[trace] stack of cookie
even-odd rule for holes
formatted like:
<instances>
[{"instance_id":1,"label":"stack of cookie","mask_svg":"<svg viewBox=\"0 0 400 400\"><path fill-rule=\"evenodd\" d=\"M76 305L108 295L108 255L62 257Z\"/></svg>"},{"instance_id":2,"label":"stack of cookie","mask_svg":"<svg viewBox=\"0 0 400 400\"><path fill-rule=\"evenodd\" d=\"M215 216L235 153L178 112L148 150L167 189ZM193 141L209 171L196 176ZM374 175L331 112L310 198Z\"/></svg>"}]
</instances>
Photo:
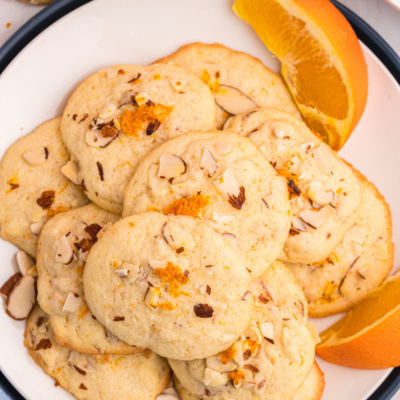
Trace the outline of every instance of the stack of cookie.
<instances>
[{"instance_id":1,"label":"stack of cookie","mask_svg":"<svg viewBox=\"0 0 400 400\"><path fill-rule=\"evenodd\" d=\"M388 207L377 189L311 132L303 122L281 78L251 56L217 45L194 43L150 66L120 65L101 70L83 81L70 97L62 117L47 122L9 148L0 165L1 234L36 259L36 268L25 268L2 287L8 314L23 319L34 304L34 278L37 274L37 303L28 318L24 343L39 366L78 399L172 399L178 396L170 384L170 367L180 399L281 399L310 400L322 398L324 378L313 358L318 335L308 320L308 311L317 318L350 309L383 281L392 267L391 219Z\"/></svg>"}]
</instances>

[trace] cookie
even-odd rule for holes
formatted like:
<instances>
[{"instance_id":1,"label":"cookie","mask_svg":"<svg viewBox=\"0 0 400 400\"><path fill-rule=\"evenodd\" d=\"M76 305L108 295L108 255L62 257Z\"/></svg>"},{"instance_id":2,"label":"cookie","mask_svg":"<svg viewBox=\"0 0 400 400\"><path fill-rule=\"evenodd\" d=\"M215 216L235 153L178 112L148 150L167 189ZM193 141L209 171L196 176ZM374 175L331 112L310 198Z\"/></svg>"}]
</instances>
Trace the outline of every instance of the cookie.
<instances>
[{"instance_id":1,"label":"cookie","mask_svg":"<svg viewBox=\"0 0 400 400\"><path fill-rule=\"evenodd\" d=\"M259 107L272 107L284 110L300 117L300 114L281 76L268 68L259 60L248 54L228 48L220 44L192 43L181 47L178 51L156 62L173 62L187 69L203 80L212 89L217 106L217 127L221 129L225 121L229 116L238 114Z\"/></svg>"},{"instance_id":2,"label":"cookie","mask_svg":"<svg viewBox=\"0 0 400 400\"><path fill-rule=\"evenodd\" d=\"M252 139L279 173L286 178L289 189L293 214L291 231L279 259L290 262L312 263L321 261L327 258L343 238L348 229L353 225L357 217L361 199L361 192L358 180L351 167L344 162L331 148L314 135L306 125L292 115L276 109L261 109L237 116L229 120L224 129L239 133Z\"/></svg>"},{"instance_id":3,"label":"cookie","mask_svg":"<svg viewBox=\"0 0 400 400\"><path fill-rule=\"evenodd\" d=\"M27 321L25 333L25 344L29 353L36 363L40 367L64 389L69 392L79 400L114 400L118 399L131 400L143 399L150 400L155 400L168 384L170 380L170 370L166 360L148 350L145 354L127 355L92 355L84 354L64 348L55 341L52 329L46 314L37 306L31 313Z\"/></svg>"},{"instance_id":4,"label":"cookie","mask_svg":"<svg viewBox=\"0 0 400 400\"><path fill-rule=\"evenodd\" d=\"M233 344L222 352L206 359L189 361L168 360L173 371L182 387L198 398L220 400L224 399L239 400L261 399L276 400L292 399L310 372L314 361L315 342L307 324L307 305L303 293L291 271L280 262L274 262L263 275L252 282L248 296L255 297L256 307L251 322Z\"/></svg>"},{"instance_id":5,"label":"cookie","mask_svg":"<svg viewBox=\"0 0 400 400\"><path fill-rule=\"evenodd\" d=\"M140 162L132 179L126 189L123 214L125 216L157 209L167 214L183 214L195 216L207 221L214 229L225 237L239 254L254 278L260 275L279 255L287 238L290 227L290 206L285 178L279 176L263 155L250 140L234 133L214 131L212 132L194 132L171 140L159 146Z\"/></svg>"},{"instance_id":6,"label":"cookie","mask_svg":"<svg viewBox=\"0 0 400 400\"><path fill-rule=\"evenodd\" d=\"M95 73L82 82L72 94L63 113L61 128L64 141L72 155L77 171L77 178L91 200L103 208L117 214L122 212L123 191L133 173L137 163L147 152L165 140L193 130L206 130L214 128L216 119L215 104L210 89L199 79L185 69L172 65L161 64L149 66L124 65L107 68Z\"/></svg>"},{"instance_id":7,"label":"cookie","mask_svg":"<svg viewBox=\"0 0 400 400\"><path fill-rule=\"evenodd\" d=\"M97 319L115 335L129 344L141 347L148 347L160 355L184 360L207 357L228 347L248 324L254 304L252 299L242 300L250 285L250 275L245 266L224 238L203 222L188 216L166 216L161 213L151 212L125 218L110 227L92 249L88 257L83 277L85 294L89 307Z\"/></svg>"},{"instance_id":8,"label":"cookie","mask_svg":"<svg viewBox=\"0 0 400 400\"><path fill-rule=\"evenodd\" d=\"M325 386L325 379L324 374L321 370L316 362L314 362L313 366L309 374L297 392L293 400L318 400L322 399L323 394Z\"/></svg>"},{"instance_id":9,"label":"cookie","mask_svg":"<svg viewBox=\"0 0 400 400\"><path fill-rule=\"evenodd\" d=\"M394 248L392 241L392 226L390 210L388 205L375 186L360 173L354 170L359 179L362 197L358 218L345 235L343 239L328 258L322 262L311 264L287 263L304 289L309 305L310 317L323 317L341 312L345 312L354 307L372 291L382 283L389 273L393 266Z\"/></svg>"},{"instance_id":10,"label":"cookie","mask_svg":"<svg viewBox=\"0 0 400 400\"><path fill-rule=\"evenodd\" d=\"M296 393L293 400L320 400L322 397L325 385L324 377L323 373L315 361L311 370L306 379ZM191 393L183 387L174 375L173 377L175 386L179 393L181 400L191 400L212 399L214 396L206 396L202 397L195 395ZM254 397L251 399L265 399L262 396L258 397Z\"/></svg>"},{"instance_id":11,"label":"cookie","mask_svg":"<svg viewBox=\"0 0 400 400\"><path fill-rule=\"evenodd\" d=\"M2 238L15 244L35 258L36 254L38 237L45 222L51 217L59 212L86 204L88 201L81 188L67 179L61 171L62 167L68 162L69 156L67 150L61 141L60 124L61 118L56 118L42 124L31 133L20 139L8 149L0 163L0 221Z\"/></svg>"},{"instance_id":12,"label":"cookie","mask_svg":"<svg viewBox=\"0 0 400 400\"><path fill-rule=\"evenodd\" d=\"M38 301L42 308L49 316L56 340L60 345L83 353L102 354L133 354L141 350L126 344L116 338L95 319L87 306L83 289L83 281L82 277L86 259L102 228L117 221L119 217L99 208L93 204L71 210L56 216L45 224L39 239L37 259L38 279L37 285L38 293Z\"/></svg>"}]
</instances>

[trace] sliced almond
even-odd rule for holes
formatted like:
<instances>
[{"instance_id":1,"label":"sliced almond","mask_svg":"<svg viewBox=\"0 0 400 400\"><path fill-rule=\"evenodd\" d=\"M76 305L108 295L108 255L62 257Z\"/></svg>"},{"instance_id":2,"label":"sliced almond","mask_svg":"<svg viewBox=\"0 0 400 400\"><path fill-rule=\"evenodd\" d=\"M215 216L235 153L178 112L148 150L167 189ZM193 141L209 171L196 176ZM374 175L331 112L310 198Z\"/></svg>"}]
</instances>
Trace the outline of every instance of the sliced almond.
<instances>
[{"instance_id":1,"label":"sliced almond","mask_svg":"<svg viewBox=\"0 0 400 400\"><path fill-rule=\"evenodd\" d=\"M300 145L300 147L306 154L310 154L314 148L315 143L313 142L308 142Z\"/></svg>"},{"instance_id":2,"label":"sliced almond","mask_svg":"<svg viewBox=\"0 0 400 400\"><path fill-rule=\"evenodd\" d=\"M47 148L43 147L24 153L22 156L27 163L32 166L37 166L45 162L48 157L48 152Z\"/></svg>"},{"instance_id":3,"label":"sliced almond","mask_svg":"<svg viewBox=\"0 0 400 400\"><path fill-rule=\"evenodd\" d=\"M228 224L234 220L235 218L236 217L231 215L215 212L213 212L212 217L212 219L216 222L220 222L224 224Z\"/></svg>"},{"instance_id":4,"label":"sliced almond","mask_svg":"<svg viewBox=\"0 0 400 400\"><path fill-rule=\"evenodd\" d=\"M206 367L210 369L221 373L234 371L237 367L238 366L236 362L232 361L232 360L225 364L221 362L220 356L218 354L217 356L213 356L208 358L206 358Z\"/></svg>"},{"instance_id":5,"label":"sliced almond","mask_svg":"<svg viewBox=\"0 0 400 400\"><path fill-rule=\"evenodd\" d=\"M217 386L221 386L225 385L228 381L229 380L228 375L227 373L222 373L222 374L209 368L206 368L205 371L204 375L203 382L206 386L210 386L212 387Z\"/></svg>"},{"instance_id":6,"label":"sliced almond","mask_svg":"<svg viewBox=\"0 0 400 400\"><path fill-rule=\"evenodd\" d=\"M185 85L186 85L186 81L180 80L181 79L177 79L170 81L171 85L176 92L180 92Z\"/></svg>"},{"instance_id":7,"label":"sliced almond","mask_svg":"<svg viewBox=\"0 0 400 400\"><path fill-rule=\"evenodd\" d=\"M99 129L95 129L97 130L90 130L86 132L85 140L88 145L94 147L103 148L110 144L118 135L104 137Z\"/></svg>"},{"instance_id":8,"label":"sliced almond","mask_svg":"<svg viewBox=\"0 0 400 400\"><path fill-rule=\"evenodd\" d=\"M346 247L351 243L349 242L354 242L360 245L362 245L364 242L366 238L367 234L367 232L365 228L361 226L355 225L347 231L343 240L343 246Z\"/></svg>"},{"instance_id":9,"label":"sliced almond","mask_svg":"<svg viewBox=\"0 0 400 400\"><path fill-rule=\"evenodd\" d=\"M314 340L315 344L317 344L321 342L321 340L315 325L311 323L307 323L307 327L310 333L313 340Z\"/></svg>"},{"instance_id":10,"label":"sliced almond","mask_svg":"<svg viewBox=\"0 0 400 400\"><path fill-rule=\"evenodd\" d=\"M112 119L117 108L114 104L110 103L107 103L103 105L99 112L99 118L100 118L105 121Z\"/></svg>"},{"instance_id":11,"label":"sliced almond","mask_svg":"<svg viewBox=\"0 0 400 400\"><path fill-rule=\"evenodd\" d=\"M122 102L121 103L120 107L127 104L136 104L136 102L135 98L137 93L136 92L132 90L127 90L123 95L120 102Z\"/></svg>"},{"instance_id":12,"label":"sliced almond","mask_svg":"<svg viewBox=\"0 0 400 400\"><path fill-rule=\"evenodd\" d=\"M264 338L268 340L274 340L274 327L272 323L270 322L262 322L264 323L260 323L260 327L261 333Z\"/></svg>"},{"instance_id":13,"label":"sliced almond","mask_svg":"<svg viewBox=\"0 0 400 400\"><path fill-rule=\"evenodd\" d=\"M34 235L39 236L39 233L40 234L44 224L44 222L38 222L30 225L30 227L31 231Z\"/></svg>"},{"instance_id":14,"label":"sliced almond","mask_svg":"<svg viewBox=\"0 0 400 400\"><path fill-rule=\"evenodd\" d=\"M262 200L267 207L268 208L273 208L276 198L275 194L273 193L270 194L262 198Z\"/></svg>"},{"instance_id":15,"label":"sliced almond","mask_svg":"<svg viewBox=\"0 0 400 400\"><path fill-rule=\"evenodd\" d=\"M243 200L241 193L241 188L233 172L229 167L213 182L217 187L229 200L233 199ZM240 201L240 209L244 202Z\"/></svg>"},{"instance_id":16,"label":"sliced almond","mask_svg":"<svg viewBox=\"0 0 400 400\"><path fill-rule=\"evenodd\" d=\"M11 291L17 282L21 279L22 279L22 274L19 272L18 272L13 275L2 285L0 289L0 293L3 297L7 299Z\"/></svg>"},{"instance_id":17,"label":"sliced almond","mask_svg":"<svg viewBox=\"0 0 400 400\"><path fill-rule=\"evenodd\" d=\"M336 210L330 206L325 206L319 210L305 210L300 212L299 215L300 217L305 223L314 228L317 228L323 224L332 217L336 214Z\"/></svg>"},{"instance_id":18,"label":"sliced almond","mask_svg":"<svg viewBox=\"0 0 400 400\"><path fill-rule=\"evenodd\" d=\"M27 275L27 272L35 265L35 261L26 253L21 250L17 252L16 257L17 262L19 269L23 276Z\"/></svg>"},{"instance_id":19,"label":"sliced almond","mask_svg":"<svg viewBox=\"0 0 400 400\"><path fill-rule=\"evenodd\" d=\"M292 227L299 231L305 232L307 230L306 226L300 218L296 216L294 216L292 217L292 221L291 223Z\"/></svg>"},{"instance_id":20,"label":"sliced almond","mask_svg":"<svg viewBox=\"0 0 400 400\"><path fill-rule=\"evenodd\" d=\"M62 262L60 263L68 264L71 260L73 257L73 251L69 242L66 236L62 236L59 240L55 258L57 262Z\"/></svg>"},{"instance_id":21,"label":"sliced almond","mask_svg":"<svg viewBox=\"0 0 400 400\"><path fill-rule=\"evenodd\" d=\"M205 168L208 172L211 178L214 174L218 169L218 164L215 158L211 152L211 151L204 147L200 164L200 168L203 169Z\"/></svg>"},{"instance_id":22,"label":"sliced almond","mask_svg":"<svg viewBox=\"0 0 400 400\"><path fill-rule=\"evenodd\" d=\"M27 275L29 275L35 278L37 278L38 277L37 266L36 265L32 266L27 272Z\"/></svg>"},{"instance_id":23,"label":"sliced almond","mask_svg":"<svg viewBox=\"0 0 400 400\"><path fill-rule=\"evenodd\" d=\"M220 85L218 92L214 92L214 99L218 106L228 113L234 115L250 111L258 107L256 103L252 99L236 88L226 85Z\"/></svg>"},{"instance_id":24,"label":"sliced almond","mask_svg":"<svg viewBox=\"0 0 400 400\"><path fill-rule=\"evenodd\" d=\"M244 295L241 300L246 301L250 299L252 294L251 293L250 291L247 291Z\"/></svg>"},{"instance_id":25,"label":"sliced almond","mask_svg":"<svg viewBox=\"0 0 400 400\"><path fill-rule=\"evenodd\" d=\"M69 292L67 296L66 300L62 308L62 312L73 313L80 307L82 299L77 295L71 292Z\"/></svg>"},{"instance_id":26,"label":"sliced almond","mask_svg":"<svg viewBox=\"0 0 400 400\"><path fill-rule=\"evenodd\" d=\"M333 190L326 191L321 188L321 183L316 181L312 181L309 186L307 190L307 196L315 203L320 206L324 206L333 202L335 195Z\"/></svg>"},{"instance_id":27,"label":"sliced almond","mask_svg":"<svg viewBox=\"0 0 400 400\"><path fill-rule=\"evenodd\" d=\"M79 186L79 181L78 174L79 170L78 165L77 163L71 160L61 168L61 172L63 173L65 177L75 184Z\"/></svg>"},{"instance_id":28,"label":"sliced almond","mask_svg":"<svg viewBox=\"0 0 400 400\"><path fill-rule=\"evenodd\" d=\"M238 249L238 243L237 238L234 234L230 233L223 233L222 235L227 239L230 244L235 251L239 250Z\"/></svg>"},{"instance_id":29,"label":"sliced almond","mask_svg":"<svg viewBox=\"0 0 400 400\"><path fill-rule=\"evenodd\" d=\"M17 320L22 320L27 318L34 305L36 302L36 294L35 279L31 276L27 275L18 280L13 287L8 296L6 304L6 311L8 315Z\"/></svg>"},{"instance_id":30,"label":"sliced almond","mask_svg":"<svg viewBox=\"0 0 400 400\"><path fill-rule=\"evenodd\" d=\"M158 301L161 296L161 290L156 287L149 287L145 297L145 305L153 311L157 308Z\"/></svg>"},{"instance_id":31,"label":"sliced almond","mask_svg":"<svg viewBox=\"0 0 400 400\"><path fill-rule=\"evenodd\" d=\"M182 158L176 155L170 154L165 154L160 157L159 162L160 164L158 173L158 177L168 179L177 177L185 173L187 168L186 164Z\"/></svg>"},{"instance_id":32,"label":"sliced almond","mask_svg":"<svg viewBox=\"0 0 400 400\"><path fill-rule=\"evenodd\" d=\"M130 269L115 269L114 271L118 276L120 278L124 278L128 276L130 271L128 270Z\"/></svg>"}]
</instances>

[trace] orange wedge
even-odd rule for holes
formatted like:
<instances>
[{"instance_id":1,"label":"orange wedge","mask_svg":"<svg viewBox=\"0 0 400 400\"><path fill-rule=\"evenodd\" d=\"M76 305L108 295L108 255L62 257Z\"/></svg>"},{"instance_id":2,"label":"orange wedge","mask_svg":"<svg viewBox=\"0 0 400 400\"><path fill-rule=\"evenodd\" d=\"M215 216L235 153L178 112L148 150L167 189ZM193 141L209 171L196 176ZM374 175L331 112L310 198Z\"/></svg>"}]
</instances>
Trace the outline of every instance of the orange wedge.
<instances>
[{"instance_id":1,"label":"orange wedge","mask_svg":"<svg viewBox=\"0 0 400 400\"><path fill-rule=\"evenodd\" d=\"M399 366L400 362L400 277L387 279L386 283L370 294L366 299L353 309L343 318L320 334L321 341L316 348L316 353L322 358L330 362L348 367L366 369L381 369Z\"/></svg>"},{"instance_id":2,"label":"orange wedge","mask_svg":"<svg viewBox=\"0 0 400 400\"><path fill-rule=\"evenodd\" d=\"M268 48L278 57L282 64L281 73L293 96L308 126L319 134L335 150L340 149L346 141L362 116L366 104L368 87L367 66L359 41L347 20L328 0L237 0L233 7L237 15L249 23Z\"/></svg>"}]
</instances>

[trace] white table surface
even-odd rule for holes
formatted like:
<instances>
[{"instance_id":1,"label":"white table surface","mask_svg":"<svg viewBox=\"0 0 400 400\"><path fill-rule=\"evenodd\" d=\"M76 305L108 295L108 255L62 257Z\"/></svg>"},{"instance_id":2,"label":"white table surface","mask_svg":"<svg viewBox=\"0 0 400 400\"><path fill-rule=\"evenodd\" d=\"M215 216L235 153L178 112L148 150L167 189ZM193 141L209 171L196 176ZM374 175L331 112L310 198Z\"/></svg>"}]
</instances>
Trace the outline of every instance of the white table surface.
<instances>
[{"instance_id":1,"label":"white table surface","mask_svg":"<svg viewBox=\"0 0 400 400\"><path fill-rule=\"evenodd\" d=\"M361 17L375 29L389 44L400 56L400 11L398 11L383 0L338 0L345 5ZM35 6L22 3L15 0L0 0L0 46L27 21L45 7L42 6ZM391 399L394 400L400 400L400 391ZM399 4L399 0L393 0Z\"/></svg>"}]
</instances>

